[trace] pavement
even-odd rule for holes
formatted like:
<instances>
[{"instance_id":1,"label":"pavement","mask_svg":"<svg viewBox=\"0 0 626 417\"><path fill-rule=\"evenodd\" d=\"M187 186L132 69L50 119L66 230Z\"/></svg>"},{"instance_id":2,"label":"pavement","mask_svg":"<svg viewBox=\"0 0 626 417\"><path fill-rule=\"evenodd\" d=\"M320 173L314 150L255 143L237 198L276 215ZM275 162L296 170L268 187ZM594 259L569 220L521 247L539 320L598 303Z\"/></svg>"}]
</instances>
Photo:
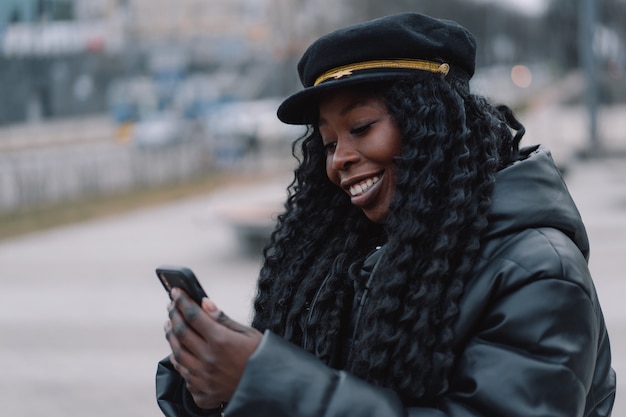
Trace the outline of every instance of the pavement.
<instances>
[{"instance_id":1,"label":"pavement","mask_svg":"<svg viewBox=\"0 0 626 417\"><path fill-rule=\"evenodd\" d=\"M194 270L207 291L220 307L237 320L248 322L260 258L243 252L236 229L230 222L228 205L245 206L256 198L283 190L292 177L285 172L268 183L237 189L222 189L213 193L101 219L61 227L0 242L0 355L4 360L0 377L0 403L3 415L14 417L121 416L145 417L161 415L154 398L154 374L157 361L169 352L162 330L166 317L167 297L153 271L162 263L184 264ZM591 158L569 162L566 180L587 226L591 244L591 267L609 330L618 378L626 373L626 277L626 158ZM613 416L626 416L625 390L620 386Z\"/></svg>"},{"instance_id":2,"label":"pavement","mask_svg":"<svg viewBox=\"0 0 626 417\"><path fill-rule=\"evenodd\" d=\"M626 304L624 298L626 291L626 158L619 158L596 158L570 163L565 179L572 195L577 204L587 228L591 246L590 267L607 325L613 353L613 366L617 373L618 382L616 403L613 412L614 417L626 417L626 387L621 383L623 375L626 375Z\"/></svg>"},{"instance_id":3,"label":"pavement","mask_svg":"<svg viewBox=\"0 0 626 417\"><path fill-rule=\"evenodd\" d=\"M238 239L232 227L223 220L216 209L221 203L216 195L205 195L165 205L50 230L0 242L0 335L0 354L4 359L0 380L0 403L4 417L49 416L124 416L143 417L161 415L154 398L154 376L157 361L169 353L163 333L168 298L153 270L162 263L186 265L194 270L209 295L235 319L247 322L260 258L240 255Z\"/></svg>"}]
</instances>

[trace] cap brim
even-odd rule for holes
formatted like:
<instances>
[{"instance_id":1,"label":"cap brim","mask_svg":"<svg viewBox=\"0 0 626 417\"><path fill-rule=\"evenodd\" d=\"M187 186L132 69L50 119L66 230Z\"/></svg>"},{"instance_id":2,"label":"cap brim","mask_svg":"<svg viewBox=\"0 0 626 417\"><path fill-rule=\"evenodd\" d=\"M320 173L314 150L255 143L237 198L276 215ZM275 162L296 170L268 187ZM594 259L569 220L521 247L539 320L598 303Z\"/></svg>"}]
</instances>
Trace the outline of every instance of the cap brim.
<instances>
[{"instance_id":1,"label":"cap brim","mask_svg":"<svg viewBox=\"0 0 626 417\"><path fill-rule=\"evenodd\" d=\"M334 80L328 80L317 86L306 88L290 96L282 102L277 111L277 115L280 120L286 124L303 125L316 123L319 113L319 97L321 94L332 90L365 83L376 83L406 77L407 73L403 71L394 72L386 71L384 72L374 72L357 74L347 77Z\"/></svg>"}]
</instances>

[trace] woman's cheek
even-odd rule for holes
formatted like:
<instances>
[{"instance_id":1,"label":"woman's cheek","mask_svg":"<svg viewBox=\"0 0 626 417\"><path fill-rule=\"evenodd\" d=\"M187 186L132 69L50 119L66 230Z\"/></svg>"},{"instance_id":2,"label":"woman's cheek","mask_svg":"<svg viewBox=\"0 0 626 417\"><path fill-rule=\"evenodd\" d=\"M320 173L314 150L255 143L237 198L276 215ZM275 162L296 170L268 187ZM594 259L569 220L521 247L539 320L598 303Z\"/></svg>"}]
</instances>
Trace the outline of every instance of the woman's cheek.
<instances>
[{"instance_id":1,"label":"woman's cheek","mask_svg":"<svg viewBox=\"0 0 626 417\"><path fill-rule=\"evenodd\" d=\"M337 171L332 168L332 155L329 155L326 160L326 173L329 180L335 185L339 187L340 187L340 180Z\"/></svg>"}]
</instances>

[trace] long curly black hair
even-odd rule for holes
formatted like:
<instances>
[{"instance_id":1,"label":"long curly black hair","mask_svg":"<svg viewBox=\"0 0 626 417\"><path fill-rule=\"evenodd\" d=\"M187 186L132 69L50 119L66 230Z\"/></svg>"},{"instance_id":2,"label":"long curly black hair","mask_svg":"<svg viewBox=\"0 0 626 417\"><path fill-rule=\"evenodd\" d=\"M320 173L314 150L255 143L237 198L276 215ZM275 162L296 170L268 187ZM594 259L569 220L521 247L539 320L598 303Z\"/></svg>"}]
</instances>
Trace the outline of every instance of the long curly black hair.
<instances>
[{"instance_id":1,"label":"long curly black hair","mask_svg":"<svg viewBox=\"0 0 626 417\"><path fill-rule=\"evenodd\" d=\"M325 168L326 153L316 126L311 126L307 135L294 144L293 151L300 161L282 214L264 252L264 263L260 273L253 326L261 331L269 329L311 352L331 366L336 366L336 355L345 339L343 333L353 311L350 274L360 269L365 258L377 245L385 243L384 256L371 283L370 296L365 306L349 361L341 365L366 381L395 390L407 404L427 404L447 388L450 371L454 365L453 326L458 315L458 302L479 252L482 233L485 229L496 172L518 159L519 145L524 129L507 106L495 107L484 98L470 93L467 83L428 74L413 77L382 85L368 86L371 93L383 99L402 136L402 151L395 161L396 189L384 226L371 223L359 209L351 205L347 195L327 179Z\"/></svg>"}]
</instances>

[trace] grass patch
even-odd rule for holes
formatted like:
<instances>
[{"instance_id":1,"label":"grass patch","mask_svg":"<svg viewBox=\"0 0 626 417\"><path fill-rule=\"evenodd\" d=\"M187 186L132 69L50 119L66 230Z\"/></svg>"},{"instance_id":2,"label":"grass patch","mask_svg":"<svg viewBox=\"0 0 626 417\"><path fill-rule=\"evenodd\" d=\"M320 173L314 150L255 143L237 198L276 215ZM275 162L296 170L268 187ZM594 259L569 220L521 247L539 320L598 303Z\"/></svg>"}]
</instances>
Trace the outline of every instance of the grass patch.
<instances>
[{"instance_id":1,"label":"grass patch","mask_svg":"<svg viewBox=\"0 0 626 417\"><path fill-rule=\"evenodd\" d=\"M54 204L47 204L12 212L0 213L0 240L5 240L9 238L73 223L99 218L197 195L208 193L223 186L257 180L259 179L244 175L235 176L231 173L214 173L182 182L155 187L138 189L117 193L95 196Z\"/></svg>"}]
</instances>

